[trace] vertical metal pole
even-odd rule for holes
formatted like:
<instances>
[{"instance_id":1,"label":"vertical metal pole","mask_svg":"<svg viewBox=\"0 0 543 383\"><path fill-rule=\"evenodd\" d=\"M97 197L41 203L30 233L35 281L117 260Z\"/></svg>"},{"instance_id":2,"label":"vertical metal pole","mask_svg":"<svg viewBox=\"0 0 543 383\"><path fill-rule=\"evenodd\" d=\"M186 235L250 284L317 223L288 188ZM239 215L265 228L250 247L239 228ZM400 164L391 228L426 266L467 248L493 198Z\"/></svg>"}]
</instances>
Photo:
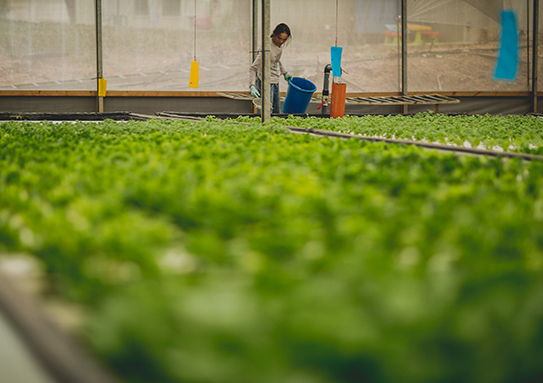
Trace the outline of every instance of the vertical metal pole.
<instances>
[{"instance_id":1,"label":"vertical metal pole","mask_svg":"<svg viewBox=\"0 0 543 383\"><path fill-rule=\"evenodd\" d=\"M258 47L258 0L252 0L252 55L252 61L253 63L259 53L257 51Z\"/></svg>"},{"instance_id":2,"label":"vertical metal pole","mask_svg":"<svg viewBox=\"0 0 543 383\"><path fill-rule=\"evenodd\" d=\"M262 74L261 105L261 120L263 124L271 119L271 114L270 110L271 104L271 98L270 91L271 87L270 82L270 32L270 0L262 0Z\"/></svg>"},{"instance_id":3,"label":"vertical metal pole","mask_svg":"<svg viewBox=\"0 0 543 383\"><path fill-rule=\"evenodd\" d=\"M538 23L539 15L539 0L534 0L533 15L533 38L532 69L532 82L533 104L533 112L536 113L538 112L538 101L537 97L538 89L538 51L539 21Z\"/></svg>"},{"instance_id":4,"label":"vertical metal pole","mask_svg":"<svg viewBox=\"0 0 543 383\"><path fill-rule=\"evenodd\" d=\"M401 93L402 87L402 64L401 66L402 58L402 49L401 38L398 38L398 34L401 29L401 14L402 0L397 0L397 4L396 10L397 16L396 20L397 44L397 53L398 61L397 59L398 81L398 88Z\"/></svg>"},{"instance_id":5,"label":"vertical metal pole","mask_svg":"<svg viewBox=\"0 0 543 383\"><path fill-rule=\"evenodd\" d=\"M97 70L97 81L96 85L97 103L97 111L102 114L103 111L103 97L99 97L99 83L103 76L102 47L102 0L95 0L96 8L96 48Z\"/></svg>"},{"instance_id":6,"label":"vertical metal pole","mask_svg":"<svg viewBox=\"0 0 543 383\"><path fill-rule=\"evenodd\" d=\"M402 67L402 95L407 95L407 40L408 42L407 35L407 0L402 0L401 13L401 47L402 51L401 53L402 59L401 63ZM408 109L406 104L403 107L403 113L407 113Z\"/></svg>"},{"instance_id":7,"label":"vertical metal pole","mask_svg":"<svg viewBox=\"0 0 543 383\"><path fill-rule=\"evenodd\" d=\"M530 89L530 75L531 77L530 68L531 63L530 58L530 21L531 23L530 6L531 2L530 0L526 0L526 4L527 16L526 20L527 24L526 32L527 40L527 47L526 51L527 59L526 63L527 65L526 70L527 68L527 89Z\"/></svg>"}]
</instances>

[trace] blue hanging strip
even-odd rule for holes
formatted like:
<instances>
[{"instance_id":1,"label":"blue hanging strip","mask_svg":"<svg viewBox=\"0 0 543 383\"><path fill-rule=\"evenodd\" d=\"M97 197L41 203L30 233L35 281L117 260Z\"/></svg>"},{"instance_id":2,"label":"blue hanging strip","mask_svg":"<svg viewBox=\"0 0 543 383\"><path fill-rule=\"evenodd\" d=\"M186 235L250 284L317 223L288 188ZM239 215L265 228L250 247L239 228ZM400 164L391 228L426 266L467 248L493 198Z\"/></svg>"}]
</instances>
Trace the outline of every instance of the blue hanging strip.
<instances>
[{"instance_id":1,"label":"blue hanging strip","mask_svg":"<svg viewBox=\"0 0 543 383\"><path fill-rule=\"evenodd\" d=\"M519 56L519 33L515 14L514 10L504 10L500 12L501 22L501 31L500 48L494 75L494 79L499 80L514 81L517 76Z\"/></svg>"},{"instance_id":2,"label":"blue hanging strip","mask_svg":"<svg viewBox=\"0 0 543 383\"><path fill-rule=\"evenodd\" d=\"M341 65L342 47L336 47L331 47L331 62L333 77L341 77Z\"/></svg>"}]
</instances>

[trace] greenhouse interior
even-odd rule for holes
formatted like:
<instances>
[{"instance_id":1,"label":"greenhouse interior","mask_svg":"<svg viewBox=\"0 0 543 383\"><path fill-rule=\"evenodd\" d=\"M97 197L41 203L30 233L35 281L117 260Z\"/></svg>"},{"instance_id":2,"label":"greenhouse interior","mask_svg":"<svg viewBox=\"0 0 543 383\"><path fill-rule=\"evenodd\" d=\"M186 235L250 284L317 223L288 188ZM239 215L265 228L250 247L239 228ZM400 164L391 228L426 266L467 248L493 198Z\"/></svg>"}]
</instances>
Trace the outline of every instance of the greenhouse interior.
<instances>
[{"instance_id":1,"label":"greenhouse interior","mask_svg":"<svg viewBox=\"0 0 543 383\"><path fill-rule=\"evenodd\" d=\"M0 0L0 382L5 383L543 383L543 170L542 57L543 14L536 0Z\"/></svg>"}]
</instances>

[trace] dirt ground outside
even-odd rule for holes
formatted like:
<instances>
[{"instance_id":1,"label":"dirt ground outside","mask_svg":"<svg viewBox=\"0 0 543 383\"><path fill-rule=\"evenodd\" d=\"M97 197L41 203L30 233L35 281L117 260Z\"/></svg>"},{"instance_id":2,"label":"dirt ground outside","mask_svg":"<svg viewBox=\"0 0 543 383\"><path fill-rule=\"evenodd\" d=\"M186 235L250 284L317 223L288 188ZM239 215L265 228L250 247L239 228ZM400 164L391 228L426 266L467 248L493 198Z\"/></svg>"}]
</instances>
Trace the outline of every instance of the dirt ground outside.
<instances>
[{"instance_id":1,"label":"dirt ground outside","mask_svg":"<svg viewBox=\"0 0 543 383\"><path fill-rule=\"evenodd\" d=\"M498 43L472 44L439 44L408 45L408 91L438 92L443 91L526 91L530 89L528 63L526 46L521 49L517 80L513 81L495 81L493 77L498 51ZM104 51L104 76L108 81L108 90L152 90L177 91L192 90L188 85L192 53L174 47L170 50L151 53ZM96 86L96 76L95 61L86 57L65 53L11 57L0 54L0 90L93 90ZM401 78L401 65L398 46L393 44L369 44L344 47L342 61L343 74L342 79L347 85L347 92L392 92L400 90ZM251 62L250 45L241 41L231 41L232 49L226 53L221 47L210 44L198 54L200 66L200 91L246 91L248 87L248 69ZM324 78L324 68L330 61L329 48L292 46L285 49L282 60L285 67L292 75L309 79L317 85L317 93L322 90ZM280 90L287 91L287 83L281 79Z\"/></svg>"}]
</instances>

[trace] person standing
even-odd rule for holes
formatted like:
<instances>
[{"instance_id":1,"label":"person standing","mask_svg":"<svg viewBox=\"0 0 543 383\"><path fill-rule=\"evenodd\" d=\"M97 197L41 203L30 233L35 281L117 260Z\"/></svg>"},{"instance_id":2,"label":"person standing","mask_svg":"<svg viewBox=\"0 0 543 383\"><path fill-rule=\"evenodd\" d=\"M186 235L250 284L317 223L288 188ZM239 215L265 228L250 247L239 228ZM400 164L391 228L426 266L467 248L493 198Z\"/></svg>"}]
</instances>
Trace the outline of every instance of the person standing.
<instances>
[{"instance_id":1,"label":"person standing","mask_svg":"<svg viewBox=\"0 0 543 383\"><path fill-rule=\"evenodd\" d=\"M281 74L287 82L293 77L285 70L281 62L282 53L287 41L291 40L291 30L286 24L282 23L276 26L271 36L270 53L271 67L271 73L270 77L272 113L280 113L280 102L279 81ZM260 99L262 71L262 54L260 51L255 60L250 67L249 72L249 88L253 97Z\"/></svg>"}]
</instances>

